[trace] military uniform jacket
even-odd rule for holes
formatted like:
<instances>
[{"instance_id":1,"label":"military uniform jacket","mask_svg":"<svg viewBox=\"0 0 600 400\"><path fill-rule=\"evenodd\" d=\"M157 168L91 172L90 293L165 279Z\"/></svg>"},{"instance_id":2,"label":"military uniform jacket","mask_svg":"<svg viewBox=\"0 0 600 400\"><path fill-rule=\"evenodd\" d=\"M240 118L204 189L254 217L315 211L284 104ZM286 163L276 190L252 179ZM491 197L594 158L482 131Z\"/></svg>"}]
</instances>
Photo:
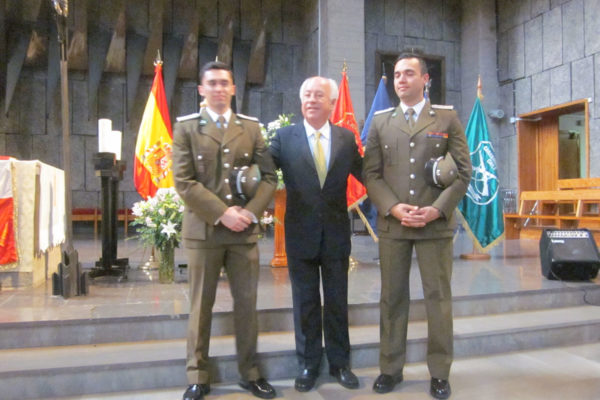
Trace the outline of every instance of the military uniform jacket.
<instances>
[{"instance_id":1,"label":"military uniform jacket","mask_svg":"<svg viewBox=\"0 0 600 400\"><path fill-rule=\"evenodd\" d=\"M363 176L369 197L379 211L378 222L378 232L381 237L401 239L421 239L451 237L456 224L454 216L454 209L465 194L471 178L470 154L463 128L455 111L450 109L439 109L427 102L421 112L413 130L410 129L400 106L375 114L371 124L363 164ZM445 155L449 151L457 164L458 177L451 185L444 189L428 185L425 180L425 163L430 159ZM397 219L388 214L390 209L399 202L421 207L433 206L441 210L442 216L421 228L404 227Z\"/></svg>"},{"instance_id":2,"label":"military uniform jacket","mask_svg":"<svg viewBox=\"0 0 600 400\"><path fill-rule=\"evenodd\" d=\"M251 243L257 240L259 228L257 224L250 225L245 231L237 233L216 222L230 206L239 205L250 211L259 219L271 200L277 180L272 159L263 139L258 121L254 119L233 113L223 134L205 111L175 125L173 141L173 168L175 187L185 204L182 231L184 242L187 247L204 247L213 244L224 244ZM242 167L256 163L259 166L261 179L254 197L246 203L232 195L229 180L232 170L236 167Z\"/></svg>"}]
</instances>

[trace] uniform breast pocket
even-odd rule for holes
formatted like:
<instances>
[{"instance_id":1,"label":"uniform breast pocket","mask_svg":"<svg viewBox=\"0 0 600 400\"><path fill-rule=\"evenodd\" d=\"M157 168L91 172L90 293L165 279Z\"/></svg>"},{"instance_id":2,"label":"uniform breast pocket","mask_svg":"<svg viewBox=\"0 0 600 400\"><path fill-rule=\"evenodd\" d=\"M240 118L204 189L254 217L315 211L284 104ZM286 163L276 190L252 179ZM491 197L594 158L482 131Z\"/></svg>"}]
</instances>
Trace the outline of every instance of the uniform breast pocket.
<instances>
[{"instance_id":1,"label":"uniform breast pocket","mask_svg":"<svg viewBox=\"0 0 600 400\"><path fill-rule=\"evenodd\" d=\"M428 148L432 150L433 154L436 156L440 156L446 154L448 145L448 134L440 132L429 132L427 135L427 144Z\"/></svg>"},{"instance_id":2,"label":"uniform breast pocket","mask_svg":"<svg viewBox=\"0 0 600 400\"><path fill-rule=\"evenodd\" d=\"M198 153L197 156L196 163L196 167L198 174L202 175L206 173L208 170L210 165L214 160L214 155L210 153Z\"/></svg>"},{"instance_id":3,"label":"uniform breast pocket","mask_svg":"<svg viewBox=\"0 0 600 400\"><path fill-rule=\"evenodd\" d=\"M382 145L382 151L383 161L385 165L393 165L398 163L399 159L397 152L397 142L384 142Z\"/></svg>"}]
</instances>

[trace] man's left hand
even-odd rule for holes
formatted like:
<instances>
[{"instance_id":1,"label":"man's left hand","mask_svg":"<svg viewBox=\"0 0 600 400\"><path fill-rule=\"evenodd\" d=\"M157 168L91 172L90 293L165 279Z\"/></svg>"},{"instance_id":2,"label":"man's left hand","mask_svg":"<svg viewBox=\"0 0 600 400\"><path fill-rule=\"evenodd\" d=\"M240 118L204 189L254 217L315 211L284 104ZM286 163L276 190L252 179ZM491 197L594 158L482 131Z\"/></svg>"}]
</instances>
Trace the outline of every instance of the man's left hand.
<instances>
[{"instance_id":1,"label":"man's left hand","mask_svg":"<svg viewBox=\"0 0 600 400\"><path fill-rule=\"evenodd\" d=\"M402 226L412 227L416 228L423 227L428 223L434 220L439 218L441 215L440 211L436 208L431 206L426 206L418 209L409 211L407 215L402 218Z\"/></svg>"}]
</instances>

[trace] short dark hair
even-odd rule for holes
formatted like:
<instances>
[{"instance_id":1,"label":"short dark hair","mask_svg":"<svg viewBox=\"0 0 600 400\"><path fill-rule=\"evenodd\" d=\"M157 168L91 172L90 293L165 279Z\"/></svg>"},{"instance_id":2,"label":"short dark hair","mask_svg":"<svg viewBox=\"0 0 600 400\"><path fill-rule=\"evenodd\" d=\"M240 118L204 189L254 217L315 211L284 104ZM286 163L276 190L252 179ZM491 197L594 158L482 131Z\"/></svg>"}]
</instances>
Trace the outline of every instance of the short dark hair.
<instances>
[{"instance_id":1,"label":"short dark hair","mask_svg":"<svg viewBox=\"0 0 600 400\"><path fill-rule=\"evenodd\" d=\"M201 69L199 73L199 84L202 84L202 80L206 72L210 70L224 70L228 71L231 77L231 78L233 82L233 75L231 67L227 64L219 61L212 61L205 64L204 65Z\"/></svg>"},{"instance_id":2,"label":"short dark hair","mask_svg":"<svg viewBox=\"0 0 600 400\"><path fill-rule=\"evenodd\" d=\"M415 48L407 49L402 51L396 59L394 63L394 67L400 60L412 58L416 58L419 62L422 75L428 74L428 70L426 62L424 58L424 54L422 50Z\"/></svg>"}]
</instances>

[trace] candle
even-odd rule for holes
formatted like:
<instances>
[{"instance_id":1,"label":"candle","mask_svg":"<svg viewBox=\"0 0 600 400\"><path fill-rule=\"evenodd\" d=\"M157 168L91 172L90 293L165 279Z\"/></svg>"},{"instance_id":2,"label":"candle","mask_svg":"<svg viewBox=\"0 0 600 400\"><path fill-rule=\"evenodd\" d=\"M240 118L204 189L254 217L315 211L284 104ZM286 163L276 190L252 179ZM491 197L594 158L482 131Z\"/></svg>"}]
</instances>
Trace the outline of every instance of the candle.
<instances>
[{"instance_id":1,"label":"candle","mask_svg":"<svg viewBox=\"0 0 600 400\"><path fill-rule=\"evenodd\" d=\"M122 136L122 132L120 131L112 131L109 148L110 148L110 152L115 153L116 157L116 160L121 160L121 152Z\"/></svg>"},{"instance_id":2,"label":"candle","mask_svg":"<svg viewBox=\"0 0 600 400\"><path fill-rule=\"evenodd\" d=\"M109 138L111 134L112 130L112 120L103 118L98 120L98 152L110 152L107 148L109 144L110 139Z\"/></svg>"}]
</instances>

